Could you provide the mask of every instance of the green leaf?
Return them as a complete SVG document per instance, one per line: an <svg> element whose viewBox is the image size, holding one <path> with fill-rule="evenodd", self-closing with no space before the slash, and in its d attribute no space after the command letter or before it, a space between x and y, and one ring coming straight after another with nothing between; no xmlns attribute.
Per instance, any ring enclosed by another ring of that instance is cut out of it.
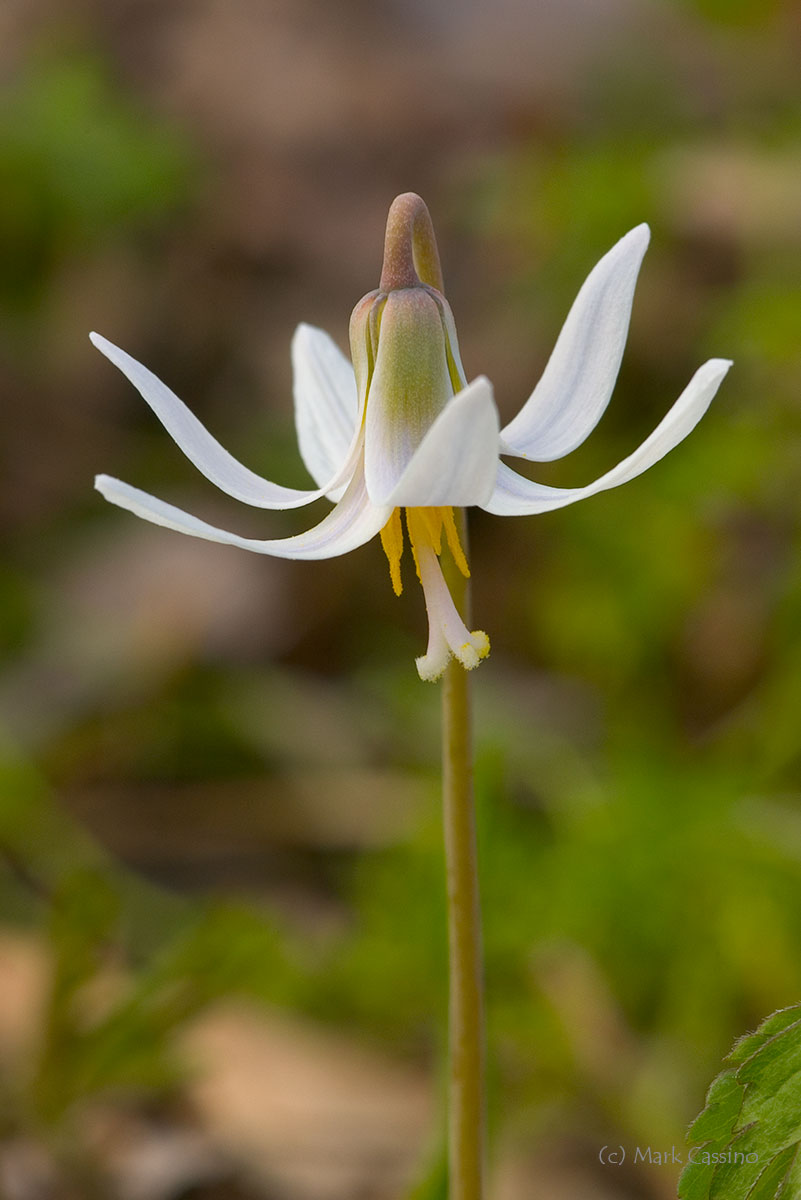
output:
<svg viewBox="0 0 801 1200"><path fill-rule="evenodd" d="M792 1006L777 1011L765 1020L756 1031L745 1035L738 1040L727 1057L727 1061L735 1065L742 1064L769 1040L801 1018L801 1006Z"/></svg>
<svg viewBox="0 0 801 1200"><path fill-rule="evenodd" d="M733 1133L742 1105L744 1090L732 1069L718 1076L710 1087L706 1099L706 1106L692 1124L688 1136L694 1142L700 1144L711 1142L723 1146L729 1141Z"/></svg>
<svg viewBox="0 0 801 1200"><path fill-rule="evenodd" d="M679 1181L678 1200L791 1200L799 1194L798 1186L801 1175L801 1156L797 1152L801 1137L801 1005L781 1010L765 1020L756 1031L738 1040L728 1058L730 1065L716 1079L708 1091L705 1108L689 1128L688 1139L691 1145L688 1164Z"/></svg>
<svg viewBox="0 0 801 1200"><path fill-rule="evenodd" d="M754 1186L748 1194L748 1200L775 1200L780 1186L787 1181L788 1171L793 1164L797 1151L797 1147L790 1147L776 1156L763 1170ZM790 1196L785 1189L785 1195Z"/></svg>

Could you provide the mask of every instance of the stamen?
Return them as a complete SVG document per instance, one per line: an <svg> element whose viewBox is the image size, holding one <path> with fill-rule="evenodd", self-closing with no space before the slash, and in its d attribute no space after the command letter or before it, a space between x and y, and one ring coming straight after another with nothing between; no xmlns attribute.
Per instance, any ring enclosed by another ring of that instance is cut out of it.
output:
<svg viewBox="0 0 801 1200"><path fill-rule="evenodd" d="M399 597L402 592L402 580L400 567L404 546L404 538L400 512L400 508L394 508L389 519L380 532L380 539L389 564L391 580L394 592Z"/></svg>
<svg viewBox="0 0 801 1200"><path fill-rule="evenodd" d="M470 578L470 572L464 551L461 545L455 522L454 514L452 506L441 509L443 516L443 522L447 543L457 567L465 578Z"/></svg>
<svg viewBox="0 0 801 1200"><path fill-rule="evenodd" d="M420 532L421 524L424 531L426 541L431 544L437 556L442 554L442 534L444 530L448 546L457 567L465 578L470 578L470 573L465 554L460 542L452 506L441 507L420 507L414 509L416 534L409 528L410 541L419 579L420 573L416 556L415 541L421 541ZM407 508L407 526L409 523L409 512Z"/></svg>
<svg viewBox="0 0 801 1200"><path fill-rule="evenodd" d="M409 508L405 509L406 524L409 537L410 546L418 580L421 580L421 575L416 542L416 538L427 536L427 527L425 523L421 521L419 529L415 524ZM413 510L417 514L422 514L423 508Z"/></svg>

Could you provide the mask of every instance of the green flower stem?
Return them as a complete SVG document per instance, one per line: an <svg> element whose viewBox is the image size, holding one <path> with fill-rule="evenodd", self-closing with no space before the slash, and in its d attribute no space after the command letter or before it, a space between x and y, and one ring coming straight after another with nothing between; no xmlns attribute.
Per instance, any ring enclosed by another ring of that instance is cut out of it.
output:
<svg viewBox="0 0 801 1200"><path fill-rule="evenodd" d="M458 661L452 660L446 671L442 689L444 833L446 865L449 950L449 1200L482 1200L485 1150L484 1043L483 984L480 911L473 784L470 676ZM443 566L456 606L469 624L469 584L443 555ZM464 513L456 513L462 545L466 549Z"/></svg>

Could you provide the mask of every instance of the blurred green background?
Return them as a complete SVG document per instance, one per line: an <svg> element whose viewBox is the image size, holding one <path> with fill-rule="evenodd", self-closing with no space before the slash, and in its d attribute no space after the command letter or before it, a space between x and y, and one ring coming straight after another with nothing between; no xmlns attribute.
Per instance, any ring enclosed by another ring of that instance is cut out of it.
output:
<svg viewBox="0 0 801 1200"><path fill-rule="evenodd" d="M532 390L575 293L595 261L635 223L653 226L618 388L608 414L585 447L537 476L566 487L593 479L639 444L707 356L733 357L736 364L702 426L664 462L625 488L542 518L471 517L475 623L490 633L493 654L475 675L481 868L485 913L493 1150L491 1200L658 1200L675 1196L676 1166L599 1164L601 1145L678 1147L733 1037L801 996L801 124L799 7L788 0L547 0L414 0L195 0L3 0L0 15L0 517L0 1192L7 1200L385 1200L441 1197L442 1049L446 990L438 795L438 695L413 670L427 634L421 594L394 598L378 543L331 563L301 564L265 559L144 526L92 492L93 473L105 470L243 534L279 537L306 526L310 514L245 511L197 476L132 389L88 344L90 328L121 344L165 379L236 455L274 480L304 485L292 425L289 341L299 320L324 326L344 349L351 306L378 282L385 211L397 191L418 190L431 208L468 377L486 372L507 420Z"/></svg>

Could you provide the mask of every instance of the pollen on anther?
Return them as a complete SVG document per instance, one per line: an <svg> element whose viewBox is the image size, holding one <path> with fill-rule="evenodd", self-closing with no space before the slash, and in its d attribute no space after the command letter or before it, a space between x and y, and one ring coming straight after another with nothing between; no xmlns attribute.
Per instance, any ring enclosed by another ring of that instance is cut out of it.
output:
<svg viewBox="0 0 801 1200"><path fill-rule="evenodd" d="M452 506L441 509L446 540L452 556L458 569L465 578L470 578L470 572L464 551L460 541Z"/></svg>
<svg viewBox="0 0 801 1200"><path fill-rule="evenodd" d="M399 597L402 592L402 580L400 567L404 546L403 528L399 508L394 508L389 519L380 532L381 543L389 564L390 576L394 592Z"/></svg>

